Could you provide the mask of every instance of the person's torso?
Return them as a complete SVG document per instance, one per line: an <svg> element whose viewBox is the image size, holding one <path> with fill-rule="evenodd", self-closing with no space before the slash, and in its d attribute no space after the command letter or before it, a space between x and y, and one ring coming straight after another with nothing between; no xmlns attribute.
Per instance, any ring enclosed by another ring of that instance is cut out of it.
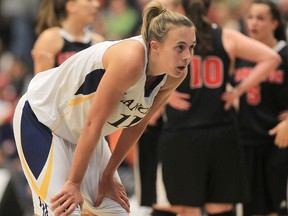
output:
<svg viewBox="0 0 288 216"><path fill-rule="evenodd" d="M247 142L261 139L266 140L270 138L270 140L275 139L269 135L267 131L276 126L279 121L278 116L281 112L288 109L288 48L286 42L280 41L275 48L274 48L282 58L282 62L277 69L272 72L261 84L251 88L244 94L240 98L238 119L240 129L240 133L242 140L246 140ZM251 71L255 64L238 58L235 65L236 70L233 79L233 84L235 85L242 81Z"/></svg>
<svg viewBox="0 0 288 216"><path fill-rule="evenodd" d="M58 67L60 65L66 60L70 57L78 52L91 46L92 44L91 32L87 29L83 38L82 41L77 41L67 32L62 28L60 30L59 28L60 34L63 38L64 42L62 49L58 52L55 58L55 63L54 67Z"/></svg>
<svg viewBox="0 0 288 216"><path fill-rule="evenodd" d="M35 76L31 82L28 89L28 100L39 121L46 125L55 133L73 143L76 143L91 105L95 93L103 75L105 74L105 70L102 64L102 58L107 49L120 41L110 41L96 44L84 50L79 52L67 60L57 68L52 69ZM147 61L147 51L141 36L132 38L142 43L146 50L145 67L142 75L138 82L129 88L119 102L116 108L105 124L101 135L107 135L115 131L119 128L124 128L132 126L138 123L146 114L152 105L154 99L160 88L165 82L167 77L163 75L157 78L152 89L145 91L146 74L145 73ZM118 69L120 73L124 69Z"/></svg>

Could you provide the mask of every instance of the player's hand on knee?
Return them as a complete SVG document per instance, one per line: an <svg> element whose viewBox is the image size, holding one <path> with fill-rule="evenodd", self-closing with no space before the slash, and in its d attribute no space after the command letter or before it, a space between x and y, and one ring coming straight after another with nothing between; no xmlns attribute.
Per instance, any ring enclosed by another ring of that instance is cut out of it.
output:
<svg viewBox="0 0 288 216"><path fill-rule="evenodd" d="M102 201L104 196L108 197L112 199L118 203L128 212L130 212L130 205L128 197L125 189L121 182L117 179L115 177L109 178L102 177L99 187L98 196L97 194L96 203L96 207L100 205Z"/></svg>
<svg viewBox="0 0 288 216"><path fill-rule="evenodd" d="M55 216L64 215L62 216L70 215L78 205L82 206L83 202L83 199L80 190L80 185L73 182L69 180L67 180L60 192L51 198L51 208L54 212L55 209Z"/></svg>

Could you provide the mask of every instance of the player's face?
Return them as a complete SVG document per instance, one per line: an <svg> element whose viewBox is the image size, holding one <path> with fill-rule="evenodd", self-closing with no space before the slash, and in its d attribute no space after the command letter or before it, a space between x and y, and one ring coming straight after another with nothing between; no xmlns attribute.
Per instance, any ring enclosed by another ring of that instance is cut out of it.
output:
<svg viewBox="0 0 288 216"><path fill-rule="evenodd" d="M196 38L195 31L194 27L188 27L184 26L178 27L172 26L167 35L165 41L160 44L159 60L158 63L160 64L161 70L163 70L169 75L175 77L179 77L183 73L187 72L187 67L191 60L193 56L194 52L194 47L196 43Z"/></svg>
<svg viewBox="0 0 288 216"><path fill-rule="evenodd" d="M91 24L95 19L98 11L100 7L100 4L98 0L75 0L74 3L74 7L73 14L77 16L77 18L79 21L80 23L80 19L84 24Z"/></svg>
<svg viewBox="0 0 288 216"><path fill-rule="evenodd" d="M265 4L253 3L255 4L252 4L248 12L247 18L246 20L247 28L249 36L255 39L263 42L268 38L273 37L275 29L277 28L277 21L273 19L272 15L271 14L269 6Z"/></svg>

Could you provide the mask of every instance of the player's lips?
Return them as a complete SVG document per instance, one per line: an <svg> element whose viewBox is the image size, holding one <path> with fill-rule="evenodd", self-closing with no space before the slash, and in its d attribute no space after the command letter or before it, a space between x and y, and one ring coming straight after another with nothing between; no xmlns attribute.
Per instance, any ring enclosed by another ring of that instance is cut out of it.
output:
<svg viewBox="0 0 288 216"><path fill-rule="evenodd" d="M188 66L179 66L176 68L183 70Z"/></svg>
<svg viewBox="0 0 288 216"><path fill-rule="evenodd" d="M258 32L259 31L255 29L251 29L250 32L252 34L257 34Z"/></svg>
<svg viewBox="0 0 288 216"><path fill-rule="evenodd" d="M179 66L176 68L180 71L184 71L186 67L187 66Z"/></svg>

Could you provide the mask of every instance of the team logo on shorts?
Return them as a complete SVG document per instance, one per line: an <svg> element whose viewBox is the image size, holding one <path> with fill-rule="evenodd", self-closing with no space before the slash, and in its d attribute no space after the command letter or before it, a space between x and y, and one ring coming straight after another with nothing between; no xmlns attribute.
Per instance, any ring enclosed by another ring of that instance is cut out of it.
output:
<svg viewBox="0 0 288 216"><path fill-rule="evenodd" d="M43 201L42 201L40 197L38 197L39 199L39 205L42 210L42 216L48 216L48 205Z"/></svg>

